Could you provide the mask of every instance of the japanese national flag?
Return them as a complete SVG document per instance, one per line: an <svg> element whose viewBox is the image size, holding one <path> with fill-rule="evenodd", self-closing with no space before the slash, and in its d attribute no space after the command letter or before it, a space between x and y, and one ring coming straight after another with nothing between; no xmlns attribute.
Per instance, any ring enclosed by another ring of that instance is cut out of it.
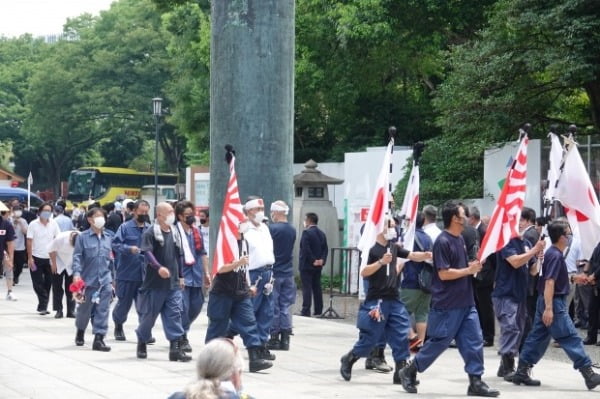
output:
<svg viewBox="0 0 600 399"><path fill-rule="evenodd" d="M405 249L412 251L414 247L414 243L416 226L416 218L418 210L419 200L419 166L413 162L413 167L409 179L403 203L400 214L403 215L403 228L404 234L403 241L403 245Z"/></svg>
<svg viewBox="0 0 600 399"><path fill-rule="evenodd" d="M600 206L592 184L581 157L576 144L572 143L567 150L565 157L563 169L558 181L554 195L566 209L567 216L572 229L578 231L581 242L581 248L583 259L590 259L592 253L595 247L600 241Z"/></svg>
<svg viewBox="0 0 600 399"><path fill-rule="evenodd" d="M367 264L368 256L370 250L375 244L376 238L379 233L383 232L384 228L385 215L388 210L389 204L389 174L391 162L391 155L393 148L393 139L391 139L387 147L378 179L376 188L372 199L364 229L357 246L362 253L361 258L361 268Z"/></svg>

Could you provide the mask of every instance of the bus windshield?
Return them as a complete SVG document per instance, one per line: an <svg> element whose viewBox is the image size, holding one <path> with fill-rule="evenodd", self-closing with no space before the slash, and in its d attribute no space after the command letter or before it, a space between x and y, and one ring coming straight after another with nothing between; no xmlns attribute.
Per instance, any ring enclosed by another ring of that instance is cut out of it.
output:
<svg viewBox="0 0 600 399"><path fill-rule="evenodd" d="M96 175L96 171L90 170L73 170L70 175L68 181L68 198L72 201L84 201L91 197L94 197L94 183Z"/></svg>

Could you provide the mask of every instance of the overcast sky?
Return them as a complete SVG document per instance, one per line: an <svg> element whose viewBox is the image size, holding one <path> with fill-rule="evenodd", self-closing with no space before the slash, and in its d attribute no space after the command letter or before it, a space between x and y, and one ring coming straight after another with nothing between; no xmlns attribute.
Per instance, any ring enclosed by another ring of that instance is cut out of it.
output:
<svg viewBox="0 0 600 399"><path fill-rule="evenodd" d="M39 36L62 33L62 27L68 17L74 17L87 12L98 16L100 10L106 10L114 0L0 0L0 36L13 37L26 33L30 33L35 36Z"/></svg>

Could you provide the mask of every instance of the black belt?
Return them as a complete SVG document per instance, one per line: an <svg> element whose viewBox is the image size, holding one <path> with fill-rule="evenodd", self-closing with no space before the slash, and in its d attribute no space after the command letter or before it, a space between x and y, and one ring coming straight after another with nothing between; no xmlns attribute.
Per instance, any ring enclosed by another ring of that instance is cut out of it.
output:
<svg viewBox="0 0 600 399"><path fill-rule="evenodd" d="M274 265L267 265L254 269L251 270L272 270L273 266Z"/></svg>

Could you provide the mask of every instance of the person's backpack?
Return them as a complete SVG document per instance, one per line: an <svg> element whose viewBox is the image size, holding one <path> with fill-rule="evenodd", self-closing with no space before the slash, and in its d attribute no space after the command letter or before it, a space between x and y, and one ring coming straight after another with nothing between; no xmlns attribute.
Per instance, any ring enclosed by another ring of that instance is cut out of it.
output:
<svg viewBox="0 0 600 399"><path fill-rule="evenodd" d="M418 275L418 281L419 287L423 292L427 293L431 293L432 283L434 270L432 264L427 262L418 262L419 265L421 265L421 269ZM419 239L417 234L415 234L415 243L418 249L423 252L431 250L431 248L427 249L423 246Z"/></svg>

